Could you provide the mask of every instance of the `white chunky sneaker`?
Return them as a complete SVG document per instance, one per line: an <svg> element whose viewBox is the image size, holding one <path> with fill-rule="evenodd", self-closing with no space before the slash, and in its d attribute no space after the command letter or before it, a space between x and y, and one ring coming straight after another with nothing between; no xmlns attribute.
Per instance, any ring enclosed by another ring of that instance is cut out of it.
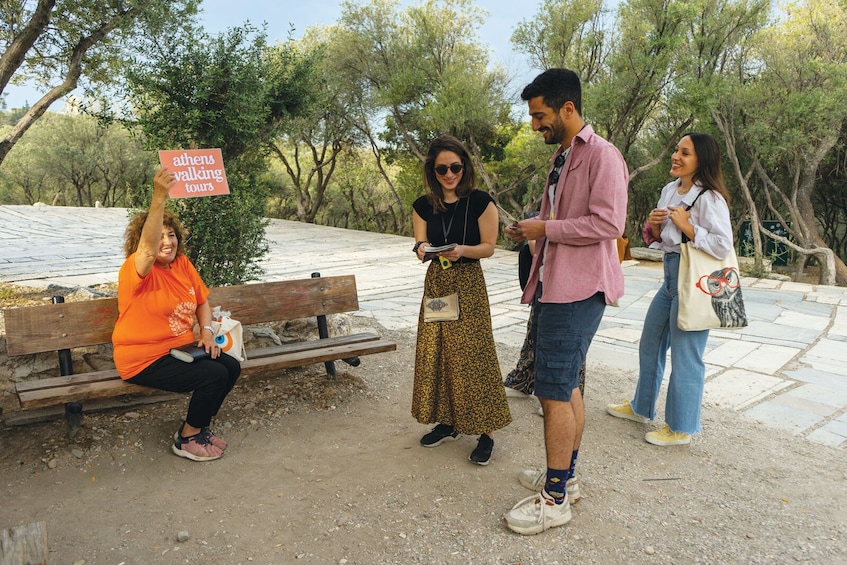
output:
<svg viewBox="0 0 847 565"><path fill-rule="evenodd" d="M505 525L510 529L522 535L534 535L555 527L561 526L570 521L572 514L569 502L565 500L562 504L556 504L553 499L546 491L542 490L541 492L530 496L518 502L503 518Z"/></svg>

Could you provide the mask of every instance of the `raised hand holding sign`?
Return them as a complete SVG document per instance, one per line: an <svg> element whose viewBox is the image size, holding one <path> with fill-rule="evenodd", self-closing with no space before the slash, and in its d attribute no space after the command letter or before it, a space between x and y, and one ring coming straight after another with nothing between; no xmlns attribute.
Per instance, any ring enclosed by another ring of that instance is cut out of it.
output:
<svg viewBox="0 0 847 565"><path fill-rule="evenodd" d="M169 193L170 198L187 198L229 194L229 189L225 173L220 149L201 149L197 150L164 150L158 151L162 167L166 167L175 175L175 181Z"/></svg>

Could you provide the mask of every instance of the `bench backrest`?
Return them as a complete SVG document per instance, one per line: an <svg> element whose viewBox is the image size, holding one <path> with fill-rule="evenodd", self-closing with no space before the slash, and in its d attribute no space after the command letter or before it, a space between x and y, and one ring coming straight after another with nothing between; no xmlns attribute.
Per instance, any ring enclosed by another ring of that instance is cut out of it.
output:
<svg viewBox="0 0 847 565"><path fill-rule="evenodd" d="M230 311L232 318L246 325L264 322L282 321L321 315L358 311L358 297L354 275L345 275L210 288L209 304ZM110 342L118 311L116 298L8 309L4 309L7 351L9 356L21 355L96 345Z"/></svg>

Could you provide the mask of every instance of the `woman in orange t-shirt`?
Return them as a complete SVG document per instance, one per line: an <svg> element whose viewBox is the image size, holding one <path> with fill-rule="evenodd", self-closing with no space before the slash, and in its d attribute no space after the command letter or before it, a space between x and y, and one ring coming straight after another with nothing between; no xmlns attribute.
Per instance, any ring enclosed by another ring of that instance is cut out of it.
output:
<svg viewBox="0 0 847 565"><path fill-rule="evenodd" d="M210 423L240 375L240 362L223 352L215 344L211 326L212 314L207 299L209 291L185 253L184 243L186 231L174 213L164 210L169 191L174 182L174 174L166 168L158 170L154 178L154 191L149 210L134 217L127 227L124 249L127 257L119 272L118 293L119 314L112 337L116 367L122 379L134 384L174 392L193 392L185 420L174 436L172 449L177 455L196 461L207 461L221 458L227 443L211 431ZM187 364L171 356L170 349L194 343L206 350L208 357ZM194 334L195 318L200 329L198 339Z"/></svg>

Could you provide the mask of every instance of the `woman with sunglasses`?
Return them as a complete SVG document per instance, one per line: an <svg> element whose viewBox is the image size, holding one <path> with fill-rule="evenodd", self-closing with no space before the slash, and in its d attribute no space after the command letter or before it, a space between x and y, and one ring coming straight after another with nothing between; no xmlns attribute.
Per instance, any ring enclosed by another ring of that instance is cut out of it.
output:
<svg viewBox="0 0 847 565"><path fill-rule="evenodd" d="M689 444L691 434L701 431L701 409L705 378L704 353L710 330L685 331L678 328L678 281L680 250L683 234L698 248L720 259L726 258L733 248L733 235L728 206L729 196L722 176L719 146L713 137L704 133L692 132L681 138L672 156L670 174L677 179L663 188L657 208L650 212L643 232L644 240L650 247L664 251L664 281L648 308L639 345L639 377L633 400L607 406L607 412L616 417L647 423L656 416L656 404L663 378L667 353L671 349L671 369L665 407L665 422L664 427L646 434L645 441L660 446Z"/></svg>
<svg viewBox="0 0 847 565"><path fill-rule="evenodd" d="M416 243L413 249L419 260L425 260L425 247L457 244L454 248L441 252L428 266L424 284L424 297L434 298L458 293L459 319L450 321L426 322L422 303L418 327L412 414L422 424L438 424L419 440L424 447L435 447L446 441L457 439L462 434L480 436L468 460L480 465L489 464L494 444L491 433L511 423L511 417L503 386L493 335L486 284L479 260L493 255L499 229L499 218L493 199L486 193L475 189L475 172L467 151L459 140L450 136L441 136L431 143L424 165L425 194L413 203L413 224Z"/></svg>

